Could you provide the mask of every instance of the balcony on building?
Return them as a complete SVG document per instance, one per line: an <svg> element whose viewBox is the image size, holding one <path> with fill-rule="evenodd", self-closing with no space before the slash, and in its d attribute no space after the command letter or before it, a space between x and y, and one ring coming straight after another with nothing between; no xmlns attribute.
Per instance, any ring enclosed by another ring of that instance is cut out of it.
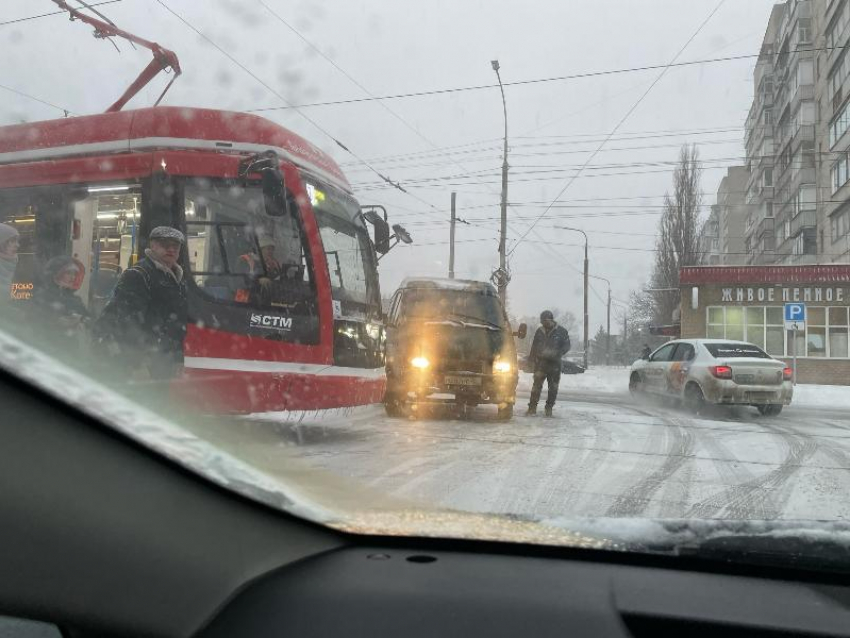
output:
<svg viewBox="0 0 850 638"><path fill-rule="evenodd" d="M791 219L791 238L794 238L802 232L806 230L814 230L817 225L817 215L816 210L807 210L805 211L801 211Z"/></svg>
<svg viewBox="0 0 850 638"><path fill-rule="evenodd" d="M767 235L772 239L774 237L775 227L775 219L772 217L764 217L759 223L756 229L755 236L759 241L763 241ZM772 243L771 250L773 245L773 241Z"/></svg>
<svg viewBox="0 0 850 638"><path fill-rule="evenodd" d="M792 157L791 163L782 172L778 174L775 184L777 191L784 191L790 193L796 193L804 184L811 184L815 182L817 176L815 167L804 165L803 162L808 163L810 155L805 153L805 160L802 154L799 153ZM787 210L783 206L782 211Z"/></svg>

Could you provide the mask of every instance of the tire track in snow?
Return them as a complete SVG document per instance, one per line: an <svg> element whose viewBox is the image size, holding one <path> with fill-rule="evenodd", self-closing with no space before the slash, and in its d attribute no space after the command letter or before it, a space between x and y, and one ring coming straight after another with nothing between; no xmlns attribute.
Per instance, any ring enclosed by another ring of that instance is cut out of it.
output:
<svg viewBox="0 0 850 638"><path fill-rule="evenodd" d="M469 480L461 480L460 475L471 474L470 480L474 480L480 465L499 466L511 452L509 446L481 445L477 438L463 435L475 426L487 426L490 421L457 422L453 420L422 420L413 422L400 420L401 425L417 427L417 431L409 434L408 448L401 452L398 448L386 450L386 455L380 455L386 461L392 460L394 464L371 481L371 486L380 487L388 482L392 484L392 494L400 496L426 498L433 503L449 506L451 493L467 484ZM460 433L453 436L447 436L437 433L447 428Z"/></svg>
<svg viewBox="0 0 850 638"><path fill-rule="evenodd" d="M698 443L711 455L707 458L721 480L721 484L728 488L749 483L756 479L756 475L749 469L750 465L747 461L739 459L718 437L701 435Z"/></svg>
<svg viewBox="0 0 850 638"><path fill-rule="evenodd" d="M670 459L665 450L665 442L668 437L669 425L659 429L645 426L653 424L639 423L626 420L620 422L607 422L616 423L621 426L615 433L633 437L638 433L645 437L641 449L610 449L610 453L601 459L598 470L610 478L597 485L595 489L584 494L592 499L586 503L589 510L584 514L590 516L606 516L605 511L613 509L621 495L650 473L655 471ZM648 416L655 422L663 417L630 405L629 410L641 416ZM623 466L630 463L629 470Z"/></svg>
<svg viewBox="0 0 850 638"><path fill-rule="evenodd" d="M579 435L589 428L594 428L594 443L599 437L595 418L587 414L577 415L570 410L569 417L563 414L559 419L533 419L534 429L524 433L523 441L530 440L530 445L523 444L510 459L510 468L499 488L493 503L494 512L538 516L549 514L563 514L565 510L560 503L555 504L553 495L565 486L572 484L571 470L582 463L593 452L585 447L577 446L543 446L534 444L534 439L568 438ZM592 419L590 423L582 422L581 429L573 429L567 420L576 417ZM553 426L561 429L553 434ZM535 468L537 472L529 472L529 468Z"/></svg>
<svg viewBox="0 0 850 638"><path fill-rule="evenodd" d="M607 517L634 517L640 515L646 510L657 491L671 479L693 455L694 435L684 420L663 416L659 418L671 427L667 428L665 437L668 445L667 457L661 465L616 497L606 513Z"/></svg>
<svg viewBox="0 0 850 638"><path fill-rule="evenodd" d="M772 493L777 493L801 467L803 463L817 451L817 445L812 439L792 434L781 427L771 426L787 448L785 457L778 467L758 477L726 489L692 506L686 513L687 518L770 519L778 517L781 512L780 504L775 502Z"/></svg>
<svg viewBox="0 0 850 638"><path fill-rule="evenodd" d="M589 412L578 412L574 416L586 420L585 429L590 428L593 432L593 445L582 451L580 458L576 461L566 456L561 458L561 462L542 487L538 503L547 507L549 513L556 516L572 513L576 503L583 493L582 488L591 482L602 465L603 459L607 456L612 444L612 432L596 415Z"/></svg>
<svg viewBox="0 0 850 638"><path fill-rule="evenodd" d="M803 431L798 426L781 424L777 424L777 427L784 429L789 435L803 438L815 446L815 453L822 454L838 465L841 469L850 470L850 450L833 448L834 442L830 440L830 445L824 445L821 436ZM790 483L786 483L781 490L781 494L778 498L780 506L784 506L791 498L792 490ZM831 422L815 421L806 424L818 427L836 427ZM822 472L833 468L828 468L812 464L808 469ZM845 498L845 493L839 489L835 490L837 498Z"/></svg>

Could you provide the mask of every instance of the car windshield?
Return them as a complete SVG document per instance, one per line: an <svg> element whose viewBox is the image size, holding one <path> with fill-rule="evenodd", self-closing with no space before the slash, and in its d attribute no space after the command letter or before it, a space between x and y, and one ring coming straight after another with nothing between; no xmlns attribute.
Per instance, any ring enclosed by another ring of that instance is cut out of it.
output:
<svg viewBox="0 0 850 638"><path fill-rule="evenodd" d="M582 546L648 553L670 544L693 554L722 535L835 539L850 516L850 11L850 0L576 0L566 3L217 0L71 2L3 0L0 135L0 365L76 413L83 412L217 485L274 508L347 532ZM760 549L758 555L783 566L797 564L785 550Z"/></svg>
<svg viewBox="0 0 850 638"><path fill-rule="evenodd" d="M705 346L712 356L716 358L752 358L771 359L769 355L757 347L747 344L725 343L706 343Z"/></svg>

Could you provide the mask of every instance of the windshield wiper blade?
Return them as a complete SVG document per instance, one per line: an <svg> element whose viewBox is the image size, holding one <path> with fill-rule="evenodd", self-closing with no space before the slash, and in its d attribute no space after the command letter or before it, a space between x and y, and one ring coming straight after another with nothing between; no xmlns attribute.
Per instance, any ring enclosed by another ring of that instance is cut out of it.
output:
<svg viewBox="0 0 850 638"><path fill-rule="evenodd" d="M459 318L466 326L468 321L473 324L477 324L483 327L486 327L498 330L503 329L500 325L485 319L468 315L456 313L451 313L447 316Z"/></svg>

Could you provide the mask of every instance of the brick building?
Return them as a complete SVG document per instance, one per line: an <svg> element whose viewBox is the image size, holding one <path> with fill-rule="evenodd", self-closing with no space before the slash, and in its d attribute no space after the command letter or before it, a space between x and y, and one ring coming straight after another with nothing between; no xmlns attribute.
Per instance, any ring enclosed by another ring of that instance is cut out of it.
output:
<svg viewBox="0 0 850 638"><path fill-rule="evenodd" d="M681 338L719 338L749 341L758 345L772 355L790 362L794 352L793 333L784 329L783 305L790 302L804 302L807 307L807 330L797 333L798 382L850 386L850 265L811 265L807 266L708 266L683 268L680 273L681 303Z"/></svg>

